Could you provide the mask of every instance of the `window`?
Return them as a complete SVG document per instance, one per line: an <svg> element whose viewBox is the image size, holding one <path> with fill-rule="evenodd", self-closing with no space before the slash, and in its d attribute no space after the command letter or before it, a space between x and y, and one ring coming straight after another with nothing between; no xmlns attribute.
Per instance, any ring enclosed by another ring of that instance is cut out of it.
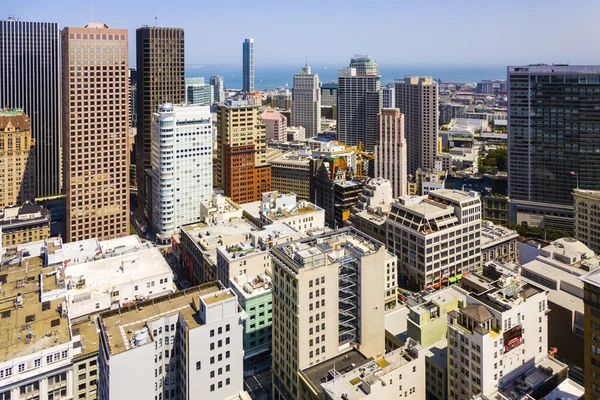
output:
<svg viewBox="0 0 600 400"><path fill-rule="evenodd" d="M210 372L210 378L214 378L215 376L215 371L214 370Z"/></svg>
<svg viewBox="0 0 600 400"><path fill-rule="evenodd" d="M210 331L210 337L214 337L215 333L214 329Z"/></svg>
<svg viewBox="0 0 600 400"><path fill-rule="evenodd" d="M215 360L215 357L214 356L210 358L210 364L214 364Z"/></svg>
<svg viewBox="0 0 600 400"><path fill-rule="evenodd" d="M218 330L218 334L222 334L222 327L219 327Z"/></svg>
<svg viewBox="0 0 600 400"><path fill-rule="evenodd" d="M200 370L201 368L201 361L197 361L196 364L196 370Z"/></svg>
<svg viewBox="0 0 600 400"><path fill-rule="evenodd" d="M228 345L230 344L230 339L228 336L225 341L225 344Z"/></svg>
<svg viewBox="0 0 600 400"><path fill-rule="evenodd" d="M210 391L213 392L215 391L215 385L213 384L211 385L210 386Z"/></svg>
<svg viewBox="0 0 600 400"><path fill-rule="evenodd" d="M226 378L226 385L229 385L230 383L230 378Z"/></svg>
<svg viewBox="0 0 600 400"><path fill-rule="evenodd" d="M227 324L225 328L225 331L228 332L230 331L230 324Z"/></svg>

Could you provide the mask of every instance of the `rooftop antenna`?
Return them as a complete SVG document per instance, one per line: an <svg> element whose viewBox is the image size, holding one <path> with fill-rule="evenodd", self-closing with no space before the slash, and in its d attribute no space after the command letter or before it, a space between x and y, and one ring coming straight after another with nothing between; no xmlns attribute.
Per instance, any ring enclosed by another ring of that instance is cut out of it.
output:
<svg viewBox="0 0 600 400"><path fill-rule="evenodd" d="M157 16L155 16L155 27L157 27Z"/></svg>
<svg viewBox="0 0 600 400"><path fill-rule="evenodd" d="M305 66L308 66L307 58L307 54L305 54Z"/></svg>

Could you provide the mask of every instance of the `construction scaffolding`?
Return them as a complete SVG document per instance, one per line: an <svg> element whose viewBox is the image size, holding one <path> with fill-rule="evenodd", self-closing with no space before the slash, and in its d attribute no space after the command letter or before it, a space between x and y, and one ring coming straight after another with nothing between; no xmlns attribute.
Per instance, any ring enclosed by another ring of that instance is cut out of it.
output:
<svg viewBox="0 0 600 400"><path fill-rule="evenodd" d="M345 255L337 260L339 267L339 287L338 291L339 303L339 345L348 343L353 344L358 342L358 309L357 305L358 301L358 275L357 271L358 265L357 258L353 255Z"/></svg>

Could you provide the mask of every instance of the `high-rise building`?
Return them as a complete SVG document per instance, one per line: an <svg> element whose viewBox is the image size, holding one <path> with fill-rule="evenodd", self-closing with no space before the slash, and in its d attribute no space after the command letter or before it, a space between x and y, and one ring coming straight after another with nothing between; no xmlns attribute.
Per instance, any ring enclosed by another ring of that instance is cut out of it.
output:
<svg viewBox="0 0 600 400"><path fill-rule="evenodd" d="M212 92L212 104L219 103L224 103L226 99L224 89L224 80L222 76L210 76L210 84Z"/></svg>
<svg viewBox="0 0 600 400"><path fill-rule="evenodd" d="M34 194L36 198L56 195L61 193L62 179L61 151L62 147L61 108L61 97L60 42L59 28L57 23L19 21L13 18L0 22L0 108L22 109L31 119L31 133L35 142L34 185Z"/></svg>
<svg viewBox="0 0 600 400"><path fill-rule="evenodd" d="M321 106L337 106L337 98L338 84L335 82L328 82L321 85Z"/></svg>
<svg viewBox="0 0 600 400"><path fill-rule="evenodd" d="M211 94L212 86L205 84L191 84L186 86L187 96L187 100L188 104L207 105L211 105L212 101L211 98Z"/></svg>
<svg viewBox="0 0 600 400"><path fill-rule="evenodd" d="M244 39L243 46L243 92L249 93L254 91L254 38Z"/></svg>
<svg viewBox="0 0 600 400"><path fill-rule="evenodd" d="M136 30L137 100L137 128L135 148L136 158L136 179L138 191L138 199L137 210L141 215L151 218L150 206L153 202L145 197L152 191L146 190L147 178L144 171L151 168L151 158L152 114L156 112L158 106L167 102L174 104L183 104L185 99L184 52L184 30L180 28L169 28L145 26Z"/></svg>
<svg viewBox="0 0 600 400"><path fill-rule="evenodd" d="M579 240L592 249L595 253L600 254L600 191L573 189L574 215L574 237Z"/></svg>
<svg viewBox="0 0 600 400"><path fill-rule="evenodd" d="M584 284L584 364L585 400L596 400L600 398L596 388L600 385L600 351L597 346L600 335L600 279L599 274L600 270L596 269L581 277Z"/></svg>
<svg viewBox="0 0 600 400"><path fill-rule="evenodd" d="M374 59L371 55L361 55L355 54L351 59L350 64L350 68L355 68L357 75L379 75L379 71L378 66Z"/></svg>
<svg viewBox="0 0 600 400"><path fill-rule="evenodd" d="M129 68L129 97L130 95L129 102L129 116L130 128L137 128L137 110L136 106L137 96L137 70L134 68ZM133 143L130 144L133 145Z"/></svg>
<svg viewBox="0 0 600 400"><path fill-rule="evenodd" d="M284 142L286 141L287 125L287 118L283 114L276 110L266 110L261 114L261 118L265 126L265 136L267 141L275 141Z"/></svg>
<svg viewBox="0 0 600 400"><path fill-rule="evenodd" d="M128 72L128 34L126 29L113 29L102 23L91 23L83 27L66 27L62 32L64 151L63 159L64 167L66 203L66 241L74 241L95 237L102 239L114 238L129 235L129 168L130 164L128 110L129 95ZM111 82L110 88L104 87L106 80ZM82 89L86 84L88 89Z"/></svg>
<svg viewBox="0 0 600 400"><path fill-rule="evenodd" d="M230 104L218 106L217 139L217 165L215 169L217 175L216 184L224 190L226 196L230 197L235 202L241 204L260 200L262 192L271 191L271 168L266 159L266 150L265 127L259 117L259 106L241 105ZM239 123L246 125L241 134L237 133Z"/></svg>
<svg viewBox="0 0 600 400"><path fill-rule="evenodd" d="M337 139L348 145L356 146L361 142L366 151L372 152L377 142L377 115L381 112L382 97L380 86L380 77L376 75L358 75L356 68L341 68L338 73L338 88L337 111L338 115L337 126Z"/></svg>
<svg viewBox="0 0 600 400"><path fill-rule="evenodd" d="M291 108L291 124L294 126L300 126L304 127L306 136L308 138L316 136L321 130L321 97L320 84L318 74L312 74L310 66L306 65L302 67L302 73L294 75L294 84Z"/></svg>
<svg viewBox="0 0 600 400"><path fill-rule="evenodd" d="M382 107L385 108L395 108L395 85L393 84L386 84L388 85L382 87Z"/></svg>
<svg viewBox="0 0 600 400"><path fill-rule="evenodd" d="M5 110L0 110L0 208L16 205L21 205L24 201L35 199L35 167L36 163L35 140L32 133L32 126L30 118L21 109Z"/></svg>
<svg viewBox="0 0 600 400"><path fill-rule="evenodd" d="M437 154L438 136L438 84L430 77L407 77L403 80L395 83L396 106L404 116L405 126L405 134L407 145L407 152L408 174L414 174L418 168L434 170L434 162Z"/></svg>
<svg viewBox="0 0 600 400"><path fill-rule="evenodd" d="M478 193L441 189L430 192L425 196L406 196L393 203L387 222L387 240L390 250L399 257L399 274L402 281L407 281L421 288L438 288L444 285L451 284L462 278L463 274L480 269L481 265L481 205Z"/></svg>
<svg viewBox="0 0 600 400"><path fill-rule="evenodd" d="M600 139L600 131L597 127L600 122L600 110L592 105L600 103L600 66L532 65L531 66L508 66L508 133L508 194L510 198L510 221L518 223L525 222L529 225L560 229L571 232L573 228L573 188L589 190L600 190L600 152L596 150Z"/></svg>
<svg viewBox="0 0 600 400"><path fill-rule="evenodd" d="M213 170L212 165L212 120L209 106L195 105L182 106L165 103L158 108L158 112L153 115L152 160L152 169L150 173L152 184L152 221L159 241L170 244L171 236L177 228L200 220L200 202L210 200L212 195Z"/></svg>
<svg viewBox="0 0 600 400"><path fill-rule="evenodd" d="M404 132L404 117L397 108L384 108L378 117L378 124L379 132L378 143L375 147L375 177L382 177L390 181L392 185L394 198L405 196L407 193L408 181L407 174L407 147Z"/></svg>
<svg viewBox="0 0 600 400"><path fill-rule="evenodd" d="M333 232L274 246L271 252L273 263L273 329L272 344L274 398L291 399L303 399L310 398L299 372L355 347L365 357L381 357L385 350L384 306L385 283L395 269L396 257L387 252L383 244L350 227Z"/></svg>

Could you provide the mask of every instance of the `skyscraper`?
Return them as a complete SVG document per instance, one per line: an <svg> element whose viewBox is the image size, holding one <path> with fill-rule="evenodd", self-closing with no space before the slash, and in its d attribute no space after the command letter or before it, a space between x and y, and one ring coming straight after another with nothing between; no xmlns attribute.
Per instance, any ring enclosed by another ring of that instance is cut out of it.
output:
<svg viewBox="0 0 600 400"><path fill-rule="evenodd" d="M438 84L430 77L407 77L403 80L395 83L396 106L404 116L405 124L405 134L407 143L408 169L408 174L414 174L418 168L425 169L433 169L435 157L437 153L438 123Z"/></svg>
<svg viewBox="0 0 600 400"><path fill-rule="evenodd" d="M128 76L128 29L111 29L105 24L91 23L83 27L68 27L62 30L62 45L64 145L64 167L66 202L66 240L73 241L94 238L101 240L129 235L129 137L128 114L129 89ZM110 87L104 86L110 81Z"/></svg>
<svg viewBox="0 0 600 400"><path fill-rule="evenodd" d="M376 75L359 75L355 67L338 69L338 98L337 103L338 113L337 130L338 139L344 143L355 146L361 141L366 151L372 152L377 141L377 115L381 112L382 102L382 94L380 88L380 77ZM358 65L361 70L367 67L353 59L351 64ZM372 65L369 70L373 70Z"/></svg>
<svg viewBox="0 0 600 400"><path fill-rule="evenodd" d="M243 92L254 92L254 38L244 39L243 46Z"/></svg>
<svg viewBox="0 0 600 400"><path fill-rule="evenodd" d="M224 80L222 76L210 76L210 84L212 92L212 103L224 103L226 99L225 100L224 85Z"/></svg>
<svg viewBox="0 0 600 400"><path fill-rule="evenodd" d="M151 202L147 197L145 170L151 168L151 150L152 114L157 110L159 105L168 102L175 104L182 104L185 100L184 51L184 30L180 28L151 27L146 26L136 30L137 99L137 117L138 121L136 137L136 178L138 190L138 211L149 218L151 213L149 209Z"/></svg>
<svg viewBox="0 0 600 400"><path fill-rule="evenodd" d="M600 66L533 65L508 67L509 102L508 109L508 188L510 200L510 221L520 223L525 221L528 225L562 229L569 231L573 229L573 206L572 189L600 190L600 109L596 108L600 101Z"/></svg>
<svg viewBox="0 0 600 400"><path fill-rule="evenodd" d="M56 23L16 21L13 17L6 21L0 21L0 109L5 108L22 109L24 113L30 117L31 131L35 142L34 189L35 197L44 197L61 193L62 184L61 167L61 80L59 43L59 29Z"/></svg>
<svg viewBox="0 0 600 400"><path fill-rule="evenodd" d="M318 74L312 74L310 66L306 65L302 67L302 73L294 75L294 84L291 108L291 122L292 126L304 126L307 138L317 136L320 130L321 120L321 99L320 84Z"/></svg>
<svg viewBox="0 0 600 400"><path fill-rule="evenodd" d="M382 177L390 181L392 188L394 198L401 197L407 194L407 151L406 142L404 134L404 117L397 108L384 108L378 117L378 122L379 134L378 143L375 147L375 177Z"/></svg>
<svg viewBox="0 0 600 400"><path fill-rule="evenodd" d="M356 75L379 75L378 65L374 59L371 55L361 55L355 54L350 63L350 68L356 68Z"/></svg>
<svg viewBox="0 0 600 400"><path fill-rule="evenodd" d="M395 85L393 84L387 84L386 86L382 87L383 101L383 108L395 108Z"/></svg>

